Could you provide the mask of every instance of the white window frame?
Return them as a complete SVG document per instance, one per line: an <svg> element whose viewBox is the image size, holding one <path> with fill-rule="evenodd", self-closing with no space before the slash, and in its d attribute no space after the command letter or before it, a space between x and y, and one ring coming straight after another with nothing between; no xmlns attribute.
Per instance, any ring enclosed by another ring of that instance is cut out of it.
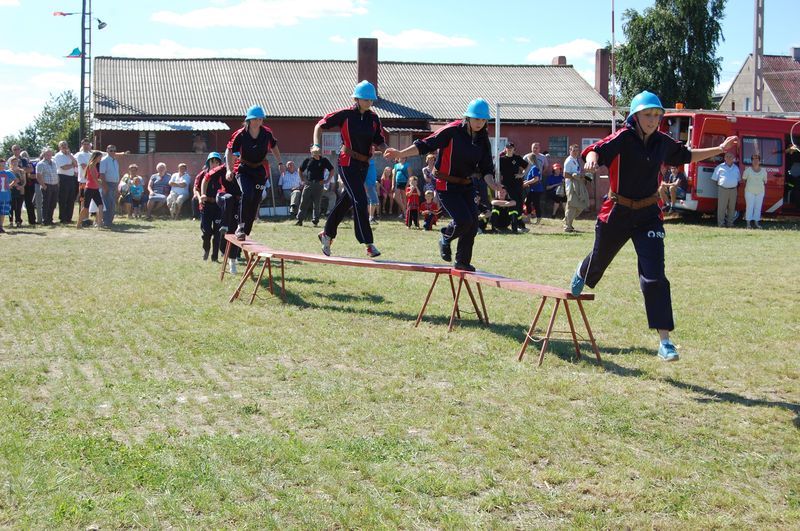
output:
<svg viewBox="0 0 800 531"><path fill-rule="evenodd" d="M340 132L336 132L322 132L321 143L322 144L321 149L323 154L338 153L339 150L342 144Z"/></svg>

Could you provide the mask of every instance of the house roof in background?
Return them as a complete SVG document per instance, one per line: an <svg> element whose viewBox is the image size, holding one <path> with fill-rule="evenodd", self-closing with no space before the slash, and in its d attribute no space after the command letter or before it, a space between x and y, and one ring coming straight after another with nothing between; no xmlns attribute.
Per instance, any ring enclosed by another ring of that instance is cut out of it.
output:
<svg viewBox="0 0 800 531"><path fill-rule="evenodd" d="M800 112L800 62L789 56L764 55L762 64L765 83L773 94L784 112Z"/></svg>
<svg viewBox="0 0 800 531"><path fill-rule="evenodd" d="M163 116L208 119L242 117L249 106L260 103L269 117L292 118L316 118L351 103L350 95L357 80L356 61L220 59L144 59L96 57L94 67L94 113L101 119ZM502 108L502 120L576 121L609 122L611 105L591 87L572 66L530 65L496 65L378 62L378 100L373 107L382 119L449 120L461 116L468 102L480 96L491 102L596 107L609 109L595 111L571 109L521 108Z"/></svg>
<svg viewBox="0 0 800 531"><path fill-rule="evenodd" d="M218 121L166 121L138 120L95 120L93 124L93 129L97 131L159 131L218 131L231 129L226 123Z"/></svg>

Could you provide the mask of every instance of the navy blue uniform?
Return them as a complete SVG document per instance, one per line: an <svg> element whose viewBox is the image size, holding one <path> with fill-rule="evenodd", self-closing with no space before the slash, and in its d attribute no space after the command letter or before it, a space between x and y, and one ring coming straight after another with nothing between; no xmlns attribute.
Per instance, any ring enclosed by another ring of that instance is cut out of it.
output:
<svg viewBox="0 0 800 531"><path fill-rule="evenodd" d="M424 139L416 140L414 144L422 157L430 152L438 150L435 168L440 172L451 176L470 179L475 172L481 176L495 173L488 133L485 128L473 136L470 132L467 120L457 120L446 125ZM436 187L442 206L453 220L442 231L444 241L449 244L452 240L457 239L456 262L463 264L471 264L474 239L478 229L478 211L475 200L475 194L472 183L464 185L449 183L442 179L436 179Z"/></svg>
<svg viewBox="0 0 800 531"><path fill-rule="evenodd" d="M226 173L226 168L223 164L211 170L205 170L195 178L207 182L206 191L207 200L199 205L200 210L201 230L204 251L207 252L211 251L212 260L217 260L220 246L220 230L223 220L223 212L216 200L217 195L220 191L224 192L223 183Z"/></svg>
<svg viewBox="0 0 800 531"><path fill-rule="evenodd" d="M374 244L368 213L368 201L365 188L366 173L369 167L368 161L361 161L349 155L346 151L350 150L366 157L371 157L374 145L382 146L386 143L379 117L372 111L359 112L358 104L354 104L352 107L341 109L328 114L318 122L322 129L339 128L344 148L338 157L339 171L345 185L346 193L340 196L333 210L326 220L324 233L332 239L336 238L338 226L352 206L354 214L354 229L357 240L363 244Z"/></svg>
<svg viewBox="0 0 800 531"><path fill-rule="evenodd" d="M260 204L263 190L265 186L269 167L266 161L268 151L277 146L277 141L270 128L262 125L259 131L258 137L254 138L250 135L246 126L236 131L232 136L227 146L228 150L240 153L240 158L235 168L236 177L241 193L241 200L239 206L239 225L249 236Z"/></svg>
<svg viewBox="0 0 800 531"><path fill-rule="evenodd" d="M593 287L597 284L615 256L628 240L632 239L637 254L640 285L644 298L649 327L654 329L673 330L674 326L669 282L665 275L664 260L664 236L663 217L657 202L641 209L633 209L614 202L606 196L599 212L595 230L595 240L593 250L583 261L579 269L580 274L588 286ZM654 132L645 144L638 133L629 125L587 148L582 153L583 159L591 151L598 153L598 165L606 165L609 169L610 192L630 200L642 200L655 196L659 183L658 176L662 164L681 165L691 161L691 150L660 131Z"/></svg>

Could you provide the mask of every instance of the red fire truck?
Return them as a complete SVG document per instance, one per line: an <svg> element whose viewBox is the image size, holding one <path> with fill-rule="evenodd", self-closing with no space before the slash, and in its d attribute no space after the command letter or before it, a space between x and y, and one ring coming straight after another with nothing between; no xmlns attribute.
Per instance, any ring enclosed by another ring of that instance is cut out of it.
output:
<svg viewBox="0 0 800 531"><path fill-rule="evenodd" d="M751 156L755 153L761 154L763 166L768 175L762 213L772 215L783 214L800 215L800 152L797 145L800 141L800 118L786 118L697 111L668 111L660 128L672 137L694 148L716 147L728 136L735 135L739 137L736 159L741 171L752 162ZM706 213L716 213L717 185L711 178L714 168L724 160L721 156L704 161L685 165L683 170L688 180L686 199L677 202L673 207L687 212ZM746 206L741 185L736 209L742 212Z"/></svg>

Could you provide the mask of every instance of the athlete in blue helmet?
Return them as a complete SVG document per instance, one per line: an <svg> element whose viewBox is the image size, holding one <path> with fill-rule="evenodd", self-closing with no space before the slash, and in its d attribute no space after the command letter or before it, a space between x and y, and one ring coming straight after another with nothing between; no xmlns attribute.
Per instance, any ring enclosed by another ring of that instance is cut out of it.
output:
<svg viewBox="0 0 800 531"><path fill-rule="evenodd" d="M502 187L493 180L494 168L487 126L490 115L488 102L479 98L469 103L462 119L449 123L424 139L417 140L410 146L400 151L390 148L383 155L388 159L426 154L438 150L435 166L436 187L442 206L453 220L443 229L439 242L439 252L442 259L449 262L452 258L451 241L458 240L454 267L459 270L476 271L471 263L474 240L478 230L478 212L471 178L473 174L482 175L489 187L499 191Z"/></svg>
<svg viewBox="0 0 800 531"><path fill-rule="evenodd" d="M608 166L610 189L600 209L595 228L595 240L592 252L580 262L571 282L572 295L578 296L585 285L594 288L615 256L628 240L632 240L637 254L640 285L644 298L649 327L657 330L660 337L658 356L664 361L676 361L679 354L668 336L674 325L669 282L665 276L664 255L664 231L662 211L658 204L659 172L662 164L681 165L707 159L734 148L738 141L736 136L729 137L717 147L701 149L690 149L657 129L665 111L658 97L645 90L632 99L625 127L583 150L586 171L595 172L600 165Z"/></svg>
<svg viewBox="0 0 800 531"><path fill-rule="evenodd" d="M342 144L338 159L339 172L345 185L345 193L340 196L333 210L326 220L325 228L318 236L322 246L322 252L326 255L330 255L332 242L337 236L338 226L352 206L353 212L354 228L356 239L366 246L367 256L374 258L381 254L374 244L372 229L369 222L368 208L368 200L365 188L365 182L370 160L373 153L373 146L378 146L380 150L385 147L385 140L379 116L370 109L377 97L374 85L365 80L357 84L352 95L354 102L352 106L335 111L326 115L316 125L313 133L312 156L321 153L321 131L337 127L341 134Z"/></svg>
<svg viewBox="0 0 800 531"><path fill-rule="evenodd" d="M271 151L278 161L279 169L282 165L280 152L277 146L277 141L271 129L262 124L266 115L262 106L254 105L247 110L244 127L234 132L229 141L225 155L227 169L226 180L231 183L235 177L241 192L241 199L239 204L238 223L235 233L238 240L245 240L250 233L257 214L268 175L267 152ZM239 160L234 161L233 152L240 152Z"/></svg>

